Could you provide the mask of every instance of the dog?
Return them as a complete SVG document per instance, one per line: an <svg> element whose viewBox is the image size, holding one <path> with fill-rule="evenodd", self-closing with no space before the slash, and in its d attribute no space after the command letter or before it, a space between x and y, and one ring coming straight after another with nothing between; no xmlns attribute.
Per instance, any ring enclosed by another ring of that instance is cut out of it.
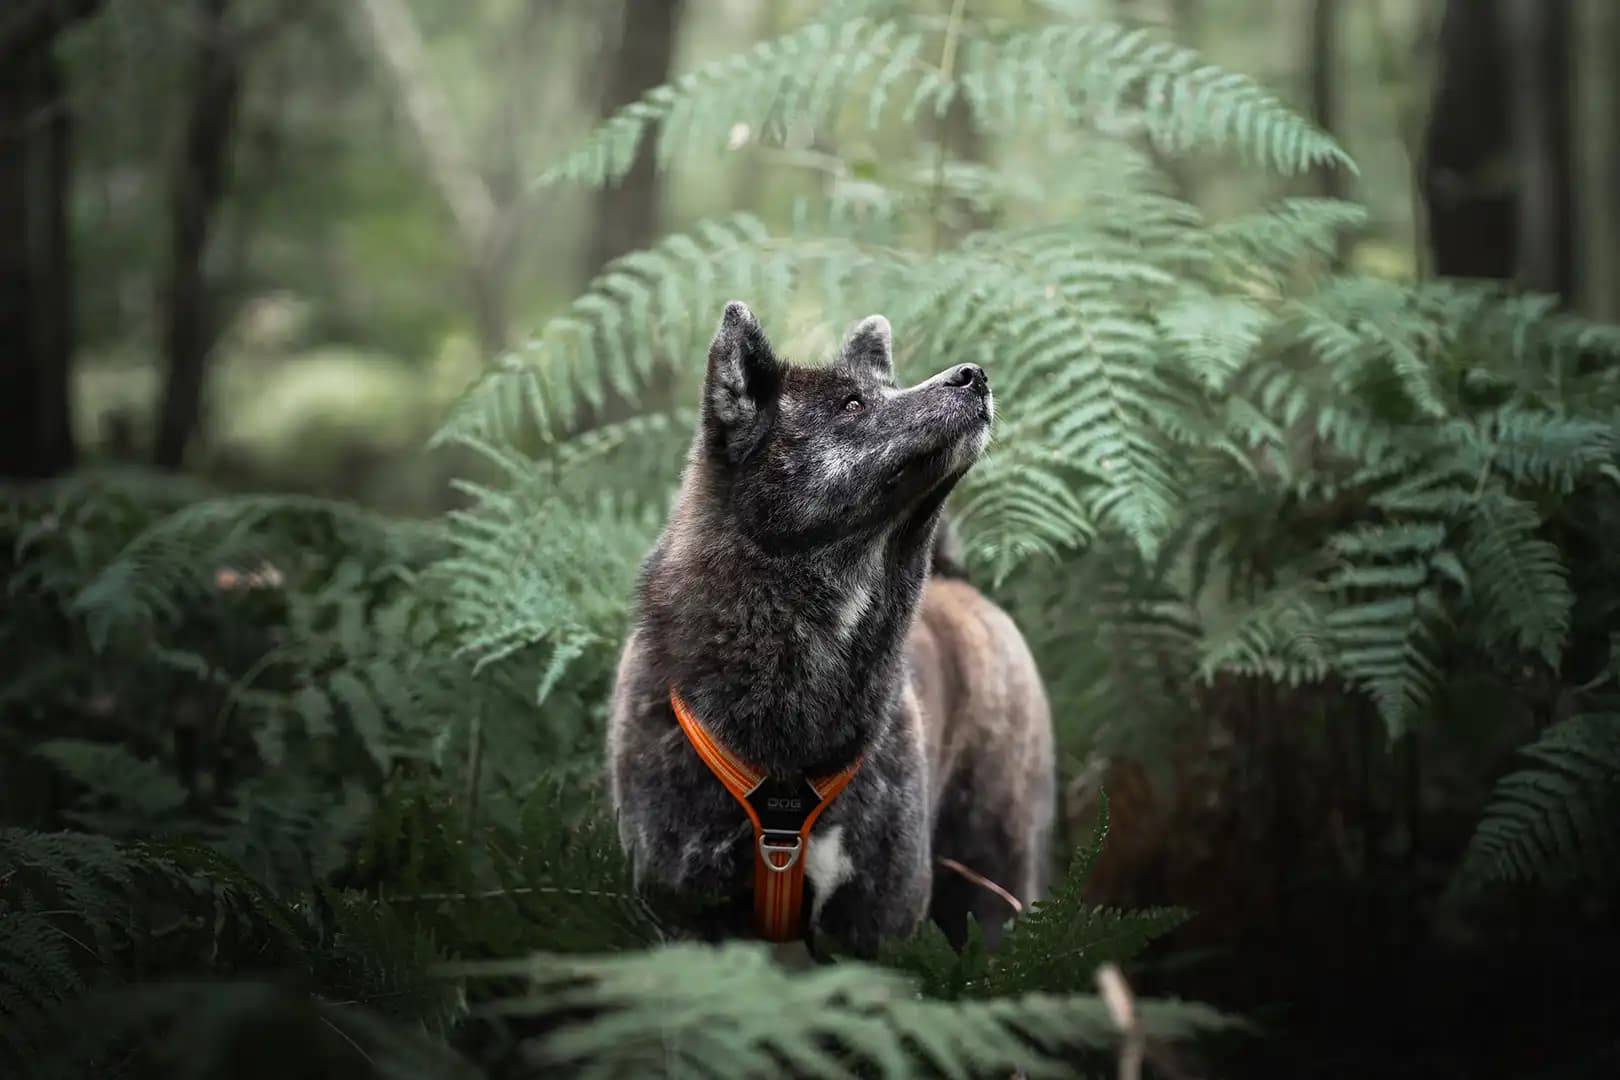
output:
<svg viewBox="0 0 1620 1080"><path fill-rule="evenodd" d="M873 958L884 939L909 936L927 915L961 948L971 914L993 950L1012 914L1043 895L1055 799L1053 743L1046 693L1028 646L1009 616L961 578L951 529L941 527L945 498L987 447L995 409L988 379L979 365L958 364L907 390L895 384L890 324L875 314L853 327L830 365L806 368L779 359L748 306L728 303L709 351L698 426L668 522L641 567L632 624L618 661L607 739L609 785L621 841L638 885L670 894L724 896L732 903L700 933L709 938L748 936L749 897L760 911L766 841L697 744L709 739L731 759L788 785L770 807L817 801L801 779L838 775L847 786L822 808L800 851L776 860L803 858L803 903L792 910L791 930L808 941L822 934L856 957Z"/></svg>

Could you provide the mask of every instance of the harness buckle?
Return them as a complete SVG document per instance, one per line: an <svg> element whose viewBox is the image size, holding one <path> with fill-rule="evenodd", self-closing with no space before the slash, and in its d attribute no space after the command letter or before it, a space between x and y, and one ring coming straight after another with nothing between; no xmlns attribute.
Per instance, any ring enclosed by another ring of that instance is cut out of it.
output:
<svg viewBox="0 0 1620 1080"><path fill-rule="evenodd" d="M799 858L804 846L804 840L801 834L795 831L762 829L757 842L760 857L765 867L774 873L784 873L793 867ZM789 856L785 864L777 865L770 856L784 853Z"/></svg>

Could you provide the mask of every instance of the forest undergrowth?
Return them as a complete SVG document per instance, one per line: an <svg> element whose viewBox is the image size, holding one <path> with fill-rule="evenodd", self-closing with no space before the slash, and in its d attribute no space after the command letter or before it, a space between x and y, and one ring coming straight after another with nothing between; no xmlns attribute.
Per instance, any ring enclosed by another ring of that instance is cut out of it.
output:
<svg viewBox="0 0 1620 1080"><path fill-rule="evenodd" d="M835 147L785 229L746 214L695 224L609 266L587 291L468 388L435 439L469 462L452 513L418 522L312 496L226 493L144 470L92 469L7 497L0 515L6 614L0 638L0 1073L21 1076L412 1076L1113 1075L1141 1064L1170 1076L1277 1033L1272 1021L1120 990L1151 942L1224 912L1094 900L1114 833L1143 826L1122 800L1080 798L1122 763L1198 762L1185 790L1234 792L1255 725L1286 723L1323 740L1368 721L1390 755L1437 731L1524 743L1521 759L1470 812L1471 839L1425 895L1457 925L1530 896L1613 902L1620 772L1616 559L1620 331L1502 286L1450 280L1395 281L1344 272L1336 253L1364 218L1354 203L1299 194L1315 170L1355 168L1341 148L1259 84L1142 29L1055 14L1016 23L870 1L832 4L812 22L651 92L549 168L541 185L610 184L650 139L664 169L735 143ZM673 912L633 890L602 804L605 704L637 567L660 527L690 431L704 345L726 300L747 299L790 356L813 360L861 315L889 316L902 378L974 361L993 373L999 409L994 445L952 500L971 576L1020 621L1049 682L1067 790L1058 887L1020 920L1002 952L952 951L930 926L880 958L789 973L753 942L712 948L672 939ZM1236 162L1274 199L1214 221L1179 191L1172 163L1205 154ZM963 123L997 142L993 159L964 152ZM1196 822L1165 843L1219 844Z"/></svg>

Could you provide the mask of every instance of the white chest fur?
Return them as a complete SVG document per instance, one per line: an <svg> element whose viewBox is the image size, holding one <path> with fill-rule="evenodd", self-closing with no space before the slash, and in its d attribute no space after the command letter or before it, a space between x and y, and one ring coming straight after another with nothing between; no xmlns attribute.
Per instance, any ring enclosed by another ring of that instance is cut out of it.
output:
<svg viewBox="0 0 1620 1080"><path fill-rule="evenodd" d="M834 825L812 831L805 855L805 875L814 888L811 915L812 925L819 925L820 913L828 898L843 884L853 876L853 865L842 844L843 825Z"/></svg>

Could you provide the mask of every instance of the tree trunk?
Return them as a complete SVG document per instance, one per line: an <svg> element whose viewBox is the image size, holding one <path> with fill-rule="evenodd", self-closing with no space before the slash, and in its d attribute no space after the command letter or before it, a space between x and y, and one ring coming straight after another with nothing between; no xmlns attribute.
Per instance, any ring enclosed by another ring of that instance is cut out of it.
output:
<svg viewBox="0 0 1620 1080"><path fill-rule="evenodd" d="M1308 35L1308 52L1310 59L1310 94L1312 119L1319 128L1331 135L1337 131L1339 118L1338 83L1336 71L1337 41L1340 10L1339 0L1314 0ZM1333 198L1342 198L1344 193L1344 176L1339 168L1323 167L1317 171L1320 194Z"/></svg>
<svg viewBox="0 0 1620 1080"><path fill-rule="evenodd" d="M1340 125L1339 86L1336 68L1341 10L1339 0L1314 0L1308 31L1308 52L1310 67L1310 98L1312 119L1318 128L1330 135L1338 136ZM1325 198L1342 199L1346 196L1345 173L1338 165L1328 164L1315 169L1317 192ZM1341 232L1336 238L1332 262L1335 269L1343 265L1347 255L1347 237Z"/></svg>
<svg viewBox="0 0 1620 1080"><path fill-rule="evenodd" d="M156 464L169 468L180 468L189 445L201 434L203 393L207 362L221 330L217 292L206 264L221 202L229 181L230 158L242 85L242 42L231 14L231 0L196 0L196 48L186 122L171 189L170 256L163 305L165 342L168 364L154 445Z"/></svg>
<svg viewBox="0 0 1620 1080"><path fill-rule="evenodd" d="M38 478L69 469L75 462L70 393L74 335L68 206L71 195L71 116L66 105L59 63L53 51L54 36L66 22L35 30L18 23L5 26L7 47L0 51L0 478Z"/></svg>
<svg viewBox="0 0 1620 1080"><path fill-rule="evenodd" d="M590 279L615 258L651 245L660 237L664 179L657 169L653 138L643 138L629 172L595 192L591 234L586 250L582 277ZM619 8L622 27L617 48L612 51L600 101L600 113L603 119L669 79L684 0L626 0ZM670 406L674 382L671 368L657 367L635 402L609 387L602 407L582 419L577 429L583 431L622 420L640 411L657 411Z"/></svg>
<svg viewBox="0 0 1620 1080"><path fill-rule="evenodd" d="M1505 47L1512 69L1513 148L1518 164L1518 226L1519 280L1528 288L1574 300L1577 286L1572 205L1574 189L1570 105L1570 44L1571 0L1506 0L1508 11Z"/></svg>
<svg viewBox="0 0 1620 1080"><path fill-rule="evenodd" d="M601 101L603 119L669 79L684 0L629 0L621 6L622 30L618 48L612 54ZM618 182L600 188L595 197L593 237L587 251L586 278L598 273L612 259L649 245L659 237L664 183L655 166L654 139L643 139L631 168Z"/></svg>
<svg viewBox="0 0 1620 1080"><path fill-rule="evenodd" d="M1582 226L1577 233L1577 246L1581 249L1582 313L1593 318L1620 322L1620 75L1612 59L1620 54L1620 7L1611 0L1585 0L1574 37L1578 52L1574 65L1581 78L1580 102L1571 111L1577 122L1576 141L1581 162L1576 215Z"/></svg>
<svg viewBox="0 0 1620 1080"><path fill-rule="evenodd" d="M1573 164L1570 151L1568 63L1570 9L1568 0L1449 0L1440 31L1439 70L1427 132L1422 173L1434 270L1437 274L1508 280L1570 298L1576 285L1571 202Z"/></svg>
<svg viewBox="0 0 1620 1080"><path fill-rule="evenodd" d="M1434 272L1439 275L1510 279L1516 265L1516 205L1509 179L1510 116L1500 46L1501 32L1497 0L1448 0L1439 34L1438 70L1425 140L1422 171Z"/></svg>
<svg viewBox="0 0 1620 1080"><path fill-rule="evenodd" d="M446 97L431 72L419 29L405 0L361 0L354 7L387 72L402 112L413 129L430 178L449 210L465 255L467 280L476 332L486 357L492 357L505 347L509 333L508 290L515 239L486 177L480 173Z"/></svg>

